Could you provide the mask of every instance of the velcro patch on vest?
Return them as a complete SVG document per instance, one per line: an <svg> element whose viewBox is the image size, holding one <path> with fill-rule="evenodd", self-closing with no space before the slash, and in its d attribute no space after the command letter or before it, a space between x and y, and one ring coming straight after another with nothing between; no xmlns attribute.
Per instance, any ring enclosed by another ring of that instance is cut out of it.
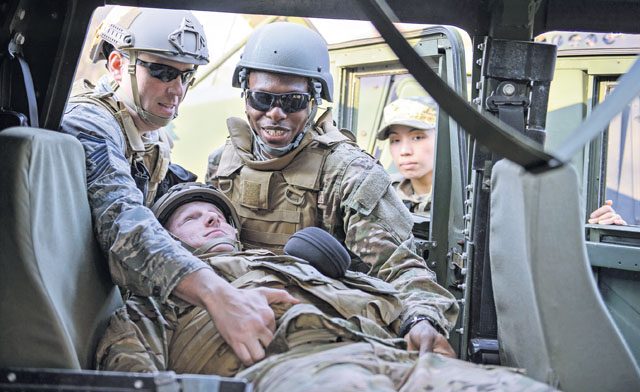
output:
<svg viewBox="0 0 640 392"><path fill-rule="evenodd" d="M241 185L241 197L240 202L242 206L252 209L269 209L269 188L271 179L274 173L272 172L258 171L245 166L242 169L242 173L244 174Z"/></svg>
<svg viewBox="0 0 640 392"><path fill-rule="evenodd" d="M364 179L358 187L348 198L345 204L357 210L366 215L370 214L387 191L391 182L389 177L385 171L381 166L376 164L369 171Z"/></svg>
<svg viewBox="0 0 640 392"><path fill-rule="evenodd" d="M281 171L287 183L304 189L319 191L319 187L320 178L326 157L330 151L326 149L318 149L306 148L299 154L289 166Z"/></svg>

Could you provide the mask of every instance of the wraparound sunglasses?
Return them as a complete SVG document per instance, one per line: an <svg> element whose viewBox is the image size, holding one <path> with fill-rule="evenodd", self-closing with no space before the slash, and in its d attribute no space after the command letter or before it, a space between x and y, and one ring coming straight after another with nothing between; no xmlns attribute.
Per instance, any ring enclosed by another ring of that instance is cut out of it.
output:
<svg viewBox="0 0 640 392"><path fill-rule="evenodd" d="M294 113L306 109L311 99L311 95L307 93L289 93L277 94L259 91L246 90L247 101L250 106L256 110L264 112L268 111L273 107L278 106L286 113Z"/></svg>

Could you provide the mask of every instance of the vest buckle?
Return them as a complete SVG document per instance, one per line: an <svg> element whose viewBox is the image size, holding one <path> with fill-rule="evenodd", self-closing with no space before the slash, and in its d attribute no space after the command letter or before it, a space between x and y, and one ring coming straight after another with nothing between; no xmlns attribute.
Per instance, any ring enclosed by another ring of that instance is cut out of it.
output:
<svg viewBox="0 0 640 392"><path fill-rule="evenodd" d="M304 200L304 195L305 191L301 189L296 188L290 185L286 188L285 193L285 198L292 204L296 206L299 206L303 204Z"/></svg>

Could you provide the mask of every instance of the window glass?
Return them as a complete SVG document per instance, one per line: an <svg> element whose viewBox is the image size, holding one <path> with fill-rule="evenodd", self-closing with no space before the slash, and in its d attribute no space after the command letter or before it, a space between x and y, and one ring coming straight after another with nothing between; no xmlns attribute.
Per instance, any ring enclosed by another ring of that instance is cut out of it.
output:
<svg viewBox="0 0 640 392"><path fill-rule="evenodd" d="M386 105L400 98L407 98L428 97L427 93L412 76L406 72L395 74L355 74L357 109L355 120L355 128L357 132L358 144L364 149L380 160L389 173L397 172L392 162L388 146L388 141L377 140L376 135L382 124L383 110Z"/></svg>
<svg viewBox="0 0 640 392"><path fill-rule="evenodd" d="M604 148L606 153L605 190L605 200L612 200L615 209L630 225L640 225L640 97L636 97L621 113L612 120L607 130ZM601 99L605 97L612 92L617 83L609 81L602 81L599 87Z"/></svg>

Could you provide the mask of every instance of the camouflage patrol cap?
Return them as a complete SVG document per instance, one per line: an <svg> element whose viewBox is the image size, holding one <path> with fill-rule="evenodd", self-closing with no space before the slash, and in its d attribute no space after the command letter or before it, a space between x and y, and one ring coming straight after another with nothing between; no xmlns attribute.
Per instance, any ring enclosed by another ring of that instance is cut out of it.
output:
<svg viewBox="0 0 640 392"><path fill-rule="evenodd" d="M183 63L199 65L207 64L209 57L208 49L203 27L190 11L146 8L133 8L124 12L118 8L114 8L107 16L98 29L91 47L90 58L94 63L105 58L105 44L111 44L116 50L125 52L136 51L150 52L162 58Z"/></svg>
<svg viewBox="0 0 640 392"><path fill-rule="evenodd" d="M324 39L316 32L299 24L287 22L276 22L261 27L255 30L248 40L240 60L236 66L233 76L232 86L245 88L247 75L245 70L256 70L305 77L309 78L319 83L317 89L320 96L328 101L332 102L333 84L333 79L330 73L329 55L327 45Z"/></svg>
<svg viewBox="0 0 640 392"><path fill-rule="evenodd" d="M383 124L377 134L378 140L386 140L389 136L389 128L393 125L402 125L417 129L428 130L436 128L437 114L437 107L435 103L422 99L399 99L392 102L385 107L383 113Z"/></svg>
<svg viewBox="0 0 640 392"><path fill-rule="evenodd" d="M160 223L164 226L167 222L169 218L177 208L187 203L195 201L201 201L211 203L221 210L228 222L240 232L240 221L236 211L231 202L224 194L214 187L206 184L195 182L177 184L172 187L159 199L154 204L151 208L152 211Z"/></svg>

